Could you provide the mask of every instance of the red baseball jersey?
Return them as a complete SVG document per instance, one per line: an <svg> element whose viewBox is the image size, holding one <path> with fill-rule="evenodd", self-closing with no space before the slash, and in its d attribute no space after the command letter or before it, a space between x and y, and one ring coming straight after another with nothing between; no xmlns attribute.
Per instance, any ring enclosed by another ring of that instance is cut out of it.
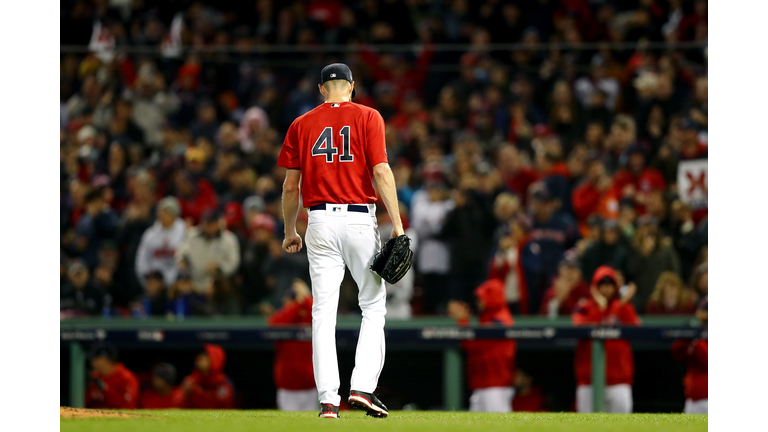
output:
<svg viewBox="0 0 768 432"><path fill-rule="evenodd" d="M289 128L278 159L279 166L291 169L300 169L302 174L301 191L304 207L310 207L322 203L355 204L375 203L377 199L372 182L373 177L372 168L378 164L387 162L384 121L380 114L374 109L350 102L325 103L296 119Z"/></svg>

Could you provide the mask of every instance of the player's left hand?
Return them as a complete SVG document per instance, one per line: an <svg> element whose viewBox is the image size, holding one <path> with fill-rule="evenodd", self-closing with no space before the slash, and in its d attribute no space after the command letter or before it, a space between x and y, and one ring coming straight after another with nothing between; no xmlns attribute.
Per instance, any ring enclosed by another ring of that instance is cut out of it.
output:
<svg viewBox="0 0 768 432"><path fill-rule="evenodd" d="M283 242L282 247L286 252L291 253L295 253L299 252L302 248L302 240L298 233L294 233L292 234L287 234Z"/></svg>

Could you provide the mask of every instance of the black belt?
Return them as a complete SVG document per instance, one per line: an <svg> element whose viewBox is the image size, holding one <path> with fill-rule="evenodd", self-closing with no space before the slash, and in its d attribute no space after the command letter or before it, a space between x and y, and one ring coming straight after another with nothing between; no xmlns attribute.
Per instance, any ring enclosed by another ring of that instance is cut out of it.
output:
<svg viewBox="0 0 768 432"><path fill-rule="evenodd" d="M354 212L367 213L369 212L368 207L363 205L355 205L351 204L346 207L349 212ZM321 210L326 210L326 204L319 204L309 208L310 211Z"/></svg>

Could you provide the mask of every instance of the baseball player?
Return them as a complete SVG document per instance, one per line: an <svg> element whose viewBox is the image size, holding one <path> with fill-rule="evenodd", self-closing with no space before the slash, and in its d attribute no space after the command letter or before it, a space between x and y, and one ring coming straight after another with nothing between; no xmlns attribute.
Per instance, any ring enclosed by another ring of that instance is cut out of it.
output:
<svg viewBox="0 0 768 432"><path fill-rule="evenodd" d="M289 253L300 252L303 242L296 230L296 220L299 207L299 193L310 214L305 237L312 285L312 340L314 376L321 407L320 418L339 418L340 388L335 338L336 317L341 283L347 266L359 288L358 300L363 316L352 375L349 402L350 406L365 410L368 415L382 418L388 415L387 409L374 394L385 357L384 335L386 292L383 280L369 269L380 247L375 211L377 195L372 182L374 178L393 224L392 238L403 236L403 227L399 212L394 178L386 157L384 120L377 111L351 102L355 94L352 74L347 65L336 63L323 67L319 89L326 102L296 119L289 128L278 159L278 165L287 168L282 197L285 232L283 249Z"/></svg>

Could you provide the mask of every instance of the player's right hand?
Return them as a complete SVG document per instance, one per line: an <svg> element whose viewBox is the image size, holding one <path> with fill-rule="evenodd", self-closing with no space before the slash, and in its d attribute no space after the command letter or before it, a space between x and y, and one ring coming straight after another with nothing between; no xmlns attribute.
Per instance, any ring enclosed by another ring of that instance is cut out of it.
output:
<svg viewBox="0 0 768 432"><path fill-rule="evenodd" d="M287 234L283 242L282 247L286 252L291 253L295 253L299 252L302 248L302 238L296 233L294 233L289 235Z"/></svg>

